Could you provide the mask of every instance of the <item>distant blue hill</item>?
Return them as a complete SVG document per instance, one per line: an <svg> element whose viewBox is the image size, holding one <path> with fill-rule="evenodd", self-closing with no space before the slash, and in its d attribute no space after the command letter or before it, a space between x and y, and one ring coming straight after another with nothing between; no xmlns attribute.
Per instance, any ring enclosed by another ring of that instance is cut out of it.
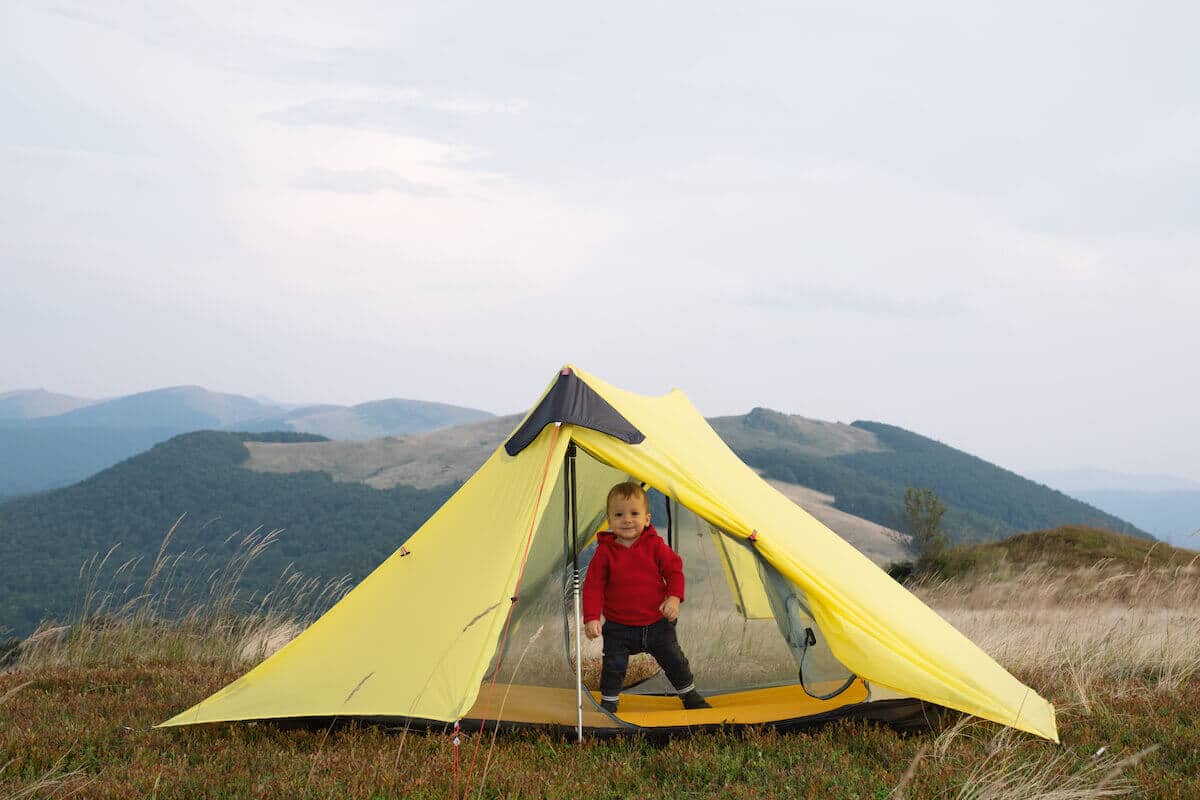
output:
<svg viewBox="0 0 1200 800"><path fill-rule="evenodd" d="M1129 520L1171 544L1192 549L1200 549L1200 536L1195 533L1200 530L1200 491L1145 491L1114 489L1098 489L1070 492L1073 496L1108 512Z"/></svg>
<svg viewBox="0 0 1200 800"><path fill-rule="evenodd" d="M279 430L312 433L333 439L346 440L378 438L384 436L420 433L492 418L493 414L475 409L431 402L401 399L386 399L347 407L327 405L301 407L276 416L239 423L238 429L246 431L264 431Z"/></svg>
<svg viewBox="0 0 1200 800"><path fill-rule="evenodd" d="M169 428L145 428L139 429L91 427L58 428L44 427L0 428L0 499L57 488L75 483L166 440L179 431Z"/></svg>
<svg viewBox="0 0 1200 800"><path fill-rule="evenodd" d="M197 386L179 386L138 393L97 403L62 414L30 420L24 424L36 428L158 428L178 431L226 428L239 422L276 414L278 409L243 396L212 392Z"/></svg>
<svg viewBox="0 0 1200 800"><path fill-rule="evenodd" d="M425 432L493 417L489 412L438 403L391 398L352 406L320 405L288 410L239 395L212 392L197 386L179 386L144 392L77 407L72 405L88 401L26 391L5 393L9 417L0 417L0 499L70 485L175 435L203 429L254 432L282 431L317 434L332 439L364 439ZM73 407L64 413L28 418L31 409L44 410L57 404Z"/></svg>
<svg viewBox="0 0 1200 800"><path fill-rule="evenodd" d="M15 421L62 414L95 403L94 400L49 392L43 389L17 390L0 393L0 421Z"/></svg>

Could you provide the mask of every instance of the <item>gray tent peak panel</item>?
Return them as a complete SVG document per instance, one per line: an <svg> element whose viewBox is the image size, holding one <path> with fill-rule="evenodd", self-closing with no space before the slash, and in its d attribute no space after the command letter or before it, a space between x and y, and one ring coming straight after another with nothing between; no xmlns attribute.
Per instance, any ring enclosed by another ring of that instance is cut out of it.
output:
<svg viewBox="0 0 1200 800"><path fill-rule="evenodd" d="M629 444L640 444L646 437L610 404L590 387L570 369L566 368L561 371L554 385L520 428L505 442L505 450L509 456L515 456L533 442L546 425L554 423L568 423L609 435Z"/></svg>

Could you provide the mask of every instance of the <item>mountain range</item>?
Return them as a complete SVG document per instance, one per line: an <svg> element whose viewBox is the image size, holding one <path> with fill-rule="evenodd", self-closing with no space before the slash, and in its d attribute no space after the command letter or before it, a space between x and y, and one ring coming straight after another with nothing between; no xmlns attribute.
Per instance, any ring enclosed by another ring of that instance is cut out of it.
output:
<svg viewBox="0 0 1200 800"><path fill-rule="evenodd" d="M9 420L25 420L62 414L96 403L93 399L81 398L49 392L43 389L17 390L0 393L0 421Z"/></svg>
<svg viewBox="0 0 1200 800"><path fill-rule="evenodd" d="M274 433L203 431L174 436L70 486L0 502L0 625L24 634L44 618L71 618L94 591L134 597L157 557L173 558L171 571L180 586L203 586L206 576L238 557L240 541L259 554L240 574L246 593L268 597L286 572L357 581L395 549L484 461L518 423L518 417L493 417L474 411L485 419L428 432L343 440L292 431ZM758 408L744 415L709 420L729 447L773 485L880 564L907 557L904 535L897 531L906 486L932 487L946 505L945 527L954 541L987 541L1021 530L1047 529L1069 524L1099 527L1148 538L1148 534L1128 522L932 439L879 422L831 423ZM226 425L246 426L235 414L254 414L262 402L201 396L203 410ZM154 424L178 424L186 415L157 411L143 399L140 409ZM257 548L258 538L278 529L283 532L270 547ZM25 425L8 431L75 430ZM158 397L195 397L187 391Z"/></svg>
<svg viewBox="0 0 1200 800"><path fill-rule="evenodd" d="M1134 474L1087 468L1038 473L1035 477L1042 482L1084 502L1126 519L1164 541L1186 548L1200 549L1200 482L1174 476Z"/></svg>
<svg viewBox="0 0 1200 800"><path fill-rule="evenodd" d="M385 399L352 406L322 405L291 407L266 402L239 395L213 392L198 386L177 386L98 401L47 392L43 389L14 391L0 395L0 485L0 499L69 485L176 435L197 430L219 430L255 432L278 431L308 433L335 439L363 439L427 431L493 417L489 412L439 403L402 399Z"/></svg>

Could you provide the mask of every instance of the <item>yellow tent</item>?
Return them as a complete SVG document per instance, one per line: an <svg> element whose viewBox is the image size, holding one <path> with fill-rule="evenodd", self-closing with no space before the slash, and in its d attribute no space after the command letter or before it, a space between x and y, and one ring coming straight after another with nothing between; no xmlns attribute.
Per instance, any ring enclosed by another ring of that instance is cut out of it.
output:
<svg viewBox="0 0 1200 800"><path fill-rule="evenodd" d="M897 721L922 713L922 701L963 711L1057 741L1054 708L847 543L771 487L734 455L679 390L654 399L622 391L582 371L566 367L512 436L403 546L297 638L233 683L162 724L166 726L251 719L342 717L446 722L568 725L597 732L727 724L794 725L846 716ZM596 693L581 690L587 663L569 607L589 541L604 517L604 498L611 484L632 478L661 494L679 532L676 548L699 548L683 555L688 579L716 598L718 585L727 610L700 613L690 593L681 616L695 633L689 648L711 639L731 640L728 650L692 666L714 708L684 711L676 699L632 686L615 717L599 709ZM791 666L768 674L770 646L746 638L754 620L766 620ZM716 687L705 683L706 670L715 676L739 661L764 673L747 669ZM546 655L557 627L564 645L553 658ZM711 634L732 619L738 637Z"/></svg>

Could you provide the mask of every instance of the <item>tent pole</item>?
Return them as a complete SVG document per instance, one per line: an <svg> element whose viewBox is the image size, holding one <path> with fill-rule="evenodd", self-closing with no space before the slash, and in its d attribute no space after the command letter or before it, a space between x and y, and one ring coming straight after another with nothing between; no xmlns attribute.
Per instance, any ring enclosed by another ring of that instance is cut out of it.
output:
<svg viewBox="0 0 1200 800"><path fill-rule="evenodd" d="M583 695L581 661L582 651L581 645L582 627L579 585L579 574L576 570L574 581L574 603L577 629L576 642L577 700L577 741L582 744L583 738Z"/></svg>
<svg viewBox="0 0 1200 800"><path fill-rule="evenodd" d="M668 547L674 550L675 548L673 532L673 521L671 509L672 499L670 495L664 495L667 518L667 541Z"/></svg>
<svg viewBox="0 0 1200 800"><path fill-rule="evenodd" d="M573 566L573 583L572 587L576 628L576 652L575 656L577 685L577 742L583 743L583 719L582 646L583 626L581 608L580 585L580 574L578 552L577 491L576 474L576 447L572 441L567 447L568 489L570 508Z"/></svg>

